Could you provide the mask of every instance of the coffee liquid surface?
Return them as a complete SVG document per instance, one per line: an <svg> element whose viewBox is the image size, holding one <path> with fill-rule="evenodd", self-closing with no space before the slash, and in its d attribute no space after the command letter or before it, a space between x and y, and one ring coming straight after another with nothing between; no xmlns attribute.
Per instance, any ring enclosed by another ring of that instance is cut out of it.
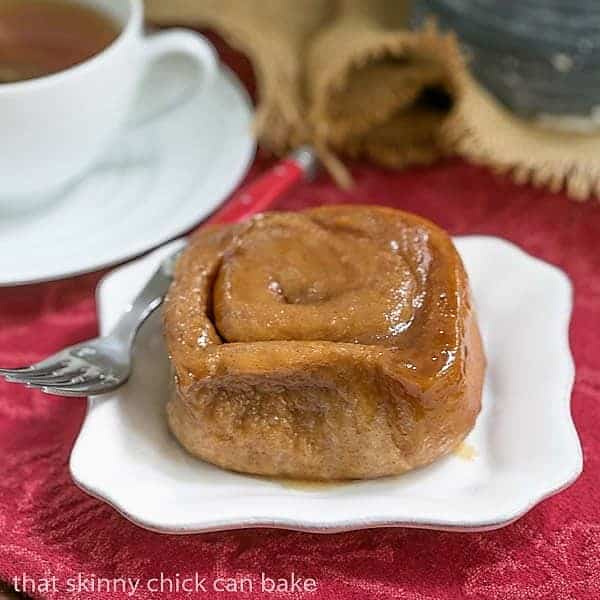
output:
<svg viewBox="0 0 600 600"><path fill-rule="evenodd" d="M95 9L64 0L0 0L0 85L40 77L61 71L83 62L101 52L117 38L120 32L120 26L109 16Z"/></svg>

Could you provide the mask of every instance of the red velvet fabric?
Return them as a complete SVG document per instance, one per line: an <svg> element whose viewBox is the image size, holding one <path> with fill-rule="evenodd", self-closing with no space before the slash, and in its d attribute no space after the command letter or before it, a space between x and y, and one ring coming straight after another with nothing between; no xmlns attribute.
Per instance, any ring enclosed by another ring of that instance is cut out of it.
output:
<svg viewBox="0 0 600 600"><path fill-rule="evenodd" d="M577 371L572 407L585 455L584 473L571 488L542 503L517 522L499 531L469 534L399 529L382 529L327 535L260 529L181 536L154 534L130 523L105 504L86 495L71 483L67 466L69 453L84 416L84 400L52 397L14 385L0 382L0 579L9 581L26 573L39 588L31 596L45 598L145 599L166 597L245 598L404 599L592 600L600 597L600 356L600 208L593 204L581 204L529 187L519 187L482 169L453 160L428 168L393 173L362 164L353 168L357 186L350 194L337 189L326 176L300 187L281 200L277 208L291 210L328 203L375 202L422 214L455 234L480 233L505 237L529 252L566 270L573 282L576 296L570 335ZM94 292L100 273L67 280L0 291L0 364L8 366L32 363L66 345L94 336L97 332ZM144 586L162 573L173 581L191 576L205 577L206 592L188 593L153 593ZM137 593L85 590L69 591L78 575L84 583L101 578L140 577ZM260 576L290 579L292 572L301 577L316 579L317 590L312 592L261 592ZM250 578L254 583L252 593L216 592L210 588L217 577ZM270 163L260 156L247 178L251 180ZM247 63L236 63L248 75Z"/></svg>

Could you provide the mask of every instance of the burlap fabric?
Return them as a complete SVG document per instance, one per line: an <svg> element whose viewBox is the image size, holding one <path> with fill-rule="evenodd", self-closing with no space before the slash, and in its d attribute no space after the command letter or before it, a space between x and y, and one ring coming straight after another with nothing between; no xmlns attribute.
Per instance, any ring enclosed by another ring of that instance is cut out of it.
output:
<svg viewBox="0 0 600 600"><path fill-rule="evenodd" d="M520 119L503 108L472 79L454 36L441 33L432 23L417 32L407 30L407 3L398 0L203 0L146 0L148 20L161 25L177 24L215 28L229 43L249 55L256 73L259 100L255 125L261 145L280 155L304 142L312 144L339 183L349 184L348 174L336 156L364 158L395 169L411 164L428 164L443 155L458 154L503 172L511 172L516 180L567 192L578 200L600 195L600 135L552 130Z"/></svg>

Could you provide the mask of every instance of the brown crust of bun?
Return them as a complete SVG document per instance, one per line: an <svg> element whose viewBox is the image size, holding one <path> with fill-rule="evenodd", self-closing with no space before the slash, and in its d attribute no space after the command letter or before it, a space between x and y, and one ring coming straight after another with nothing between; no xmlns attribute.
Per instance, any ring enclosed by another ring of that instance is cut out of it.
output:
<svg viewBox="0 0 600 600"><path fill-rule="evenodd" d="M472 428L480 410L485 358L463 264L447 234L430 222L410 214L386 208L334 206L293 213L271 213L238 225L205 228L196 235L177 264L175 279L164 306L164 330L174 374L174 393L167 406L168 425L181 444L193 455L224 468L240 472L288 478L330 480L370 478L398 474L429 463L455 449ZM406 292L396 312L406 318L406 325L388 335L379 328L378 309L390 321L387 296L377 305L379 279L406 272L415 284L402 287L400 281L390 281L390 293ZM285 280L290 297L264 296L259 277L250 266L264 263L261 251L273 256L273 247L281 250L264 271ZM300 246L323 234L322 248L341 260L340 274L324 282L312 277L329 259L312 258L314 251L302 253ZM299 287L297 273L288 267L297 251L305 277L312 282L308 293ZM367 264L356 278L344 278L345 247L358 265ZM331 315L341 314L338 295L349 300L344 314L355 315L339 323ZM391 241L398 258L385 256ZM346 279L356 282L356 289L344 288ZM389 271L373 274L373 269L389 267ZM260 289L249 289L248 281Z"/></svg>

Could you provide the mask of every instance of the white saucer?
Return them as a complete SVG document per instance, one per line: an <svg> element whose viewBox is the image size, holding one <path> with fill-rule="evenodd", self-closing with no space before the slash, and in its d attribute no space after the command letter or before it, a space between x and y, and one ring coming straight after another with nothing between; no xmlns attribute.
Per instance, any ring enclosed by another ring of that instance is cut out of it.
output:
<svg viewBox="0 0 600 600"><path fill-rule="evenodd" d="M109 503L129 519L143 527L162 532L189 533L254 526L281 527L322 533L382 526L402 526L465 531L493 529L509 524L547 497L563 489L576 479L582 468L582 453L569 408L574 369L567 336L572 304L570 282L562 271L530 256L503 240L487 237L468 237L455 240L469 273L489 364L481 413L463 451L440 460L430 466L399 477L311 488L295 487L280 481L231 473L188 456L168 432L164 412L169 386L169 371L157 313L142 327L136 348L132 379L115 393L90 400L88 413L71 455L70 468L74 481L87 492ZM172 244L109 274L99 286L98 301L102 331L106 333L164 256L175 249Z"/></svg>
<svg viewBox="0 0 600 600"><path fill-rule="evenodd" d="M255 144L250 131L252 105L243 87L228 69L222 67L222 74L211 88L203 94L194 95L175 109L142 125L133 126L115 143L100 164L59 198L32 212L12 215L0 214L0 285L14 285L54 279L99 269L140 254L184 233L215 209L238 184L253 157ZM174 56L153 71L143 91L144 109L169 96L170 90L190 88L193 78L189 64Z"/></svg>

